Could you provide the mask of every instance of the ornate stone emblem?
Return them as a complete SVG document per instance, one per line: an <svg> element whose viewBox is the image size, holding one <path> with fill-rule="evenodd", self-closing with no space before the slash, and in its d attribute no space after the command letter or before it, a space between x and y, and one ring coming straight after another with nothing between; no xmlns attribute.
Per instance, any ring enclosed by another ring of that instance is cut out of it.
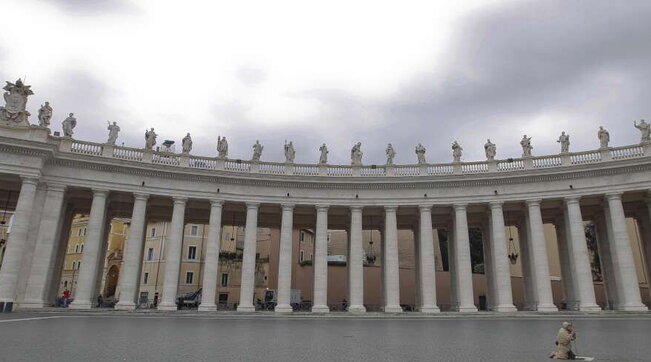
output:
<svg viewBox="0 0 651 362"><path fill-rule="evenodd" d="M26 109L27 97L33 94L29 86L24 84L20 78L15 83L7 82L6 86L3 88L6 92L4 94L5 106L0 108L0 121L12 125L25 126L29 126L28 118L30 114Z"/></svg>

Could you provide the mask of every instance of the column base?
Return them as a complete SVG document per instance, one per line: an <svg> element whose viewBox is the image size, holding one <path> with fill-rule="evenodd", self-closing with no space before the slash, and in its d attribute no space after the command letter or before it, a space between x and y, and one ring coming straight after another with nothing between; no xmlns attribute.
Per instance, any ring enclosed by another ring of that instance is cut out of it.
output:
<svg viewBox="0 0 651 362"><path fill-rule="evenodd" d="M401 313L403 312L402 307L401 307L398 305L389 305L384 307L384 312L387 313Z"/></svg>
<svg viewBox="0 0 651 362"><path fill-rule="evenodd" d="M420 313L431 314L440 312L440 308L439 310L438 306L435 305L433 306L422 306L419 310Z"/></svg>
<svg viewBox="0 0 651 362"><path fill-rule="evenodd" d="M314 313L329 313L330 311L328 306L324 305L315 305L311 308L311 312Z"/></svg>
<svg viewBox="0 0 651 362"><path fill-rule="evenodd" d="M472 306L468 305L470 306L460 306L455 308L454 310L457 312L476 312L478 311L477 307L473 305Z"/></svg>
<svg viewBox="0 0 651 362"><path fill-rule="evenodd" d="M517 308L513 305L505 304L506 305L502 305L494 306L493 309L494 312L501 312L499 313L506 312L517 312Z"/></svg>
<svg viewBox="0 0 651 362"><path fill-rule="evenodd" d="M558 309L555 305L551 304L541 304L537 306L536 311L541 312L557 312L558 310Z"/></svg>
<svg viewBox="0 0 651 362"><path fill-rule="evenodd" d="M93 304L89 302L79 302L75 303L74 301L70 304L69 304L68 308L72 310L83 310L92 309Z"/></svg>
<svg viewBox="0 0 651 362"><path fill-rule="evenodd" d="M245 305L239 304L236 310L238 312L254 312L255 310L255 306L251 305Z"/></svg>
<svg viewBox="0 0 651 362"><path fill-rule="evenodd" d="M291 313L293 312L293 308L288 304L284 304L282 305L280 304L275 306L274 312L279 313Z"/></svg>
<svg viewBox="0 0 651 362"><path fill-rule="evenodd" d="M578 308L579 311L600 311L603 309L600 307L596 304L580 304Z"/></svg>
<svg viewBox="0 0 651 362"><path fill-rule="evenodd" d="M213 312L217 310L217 306L214 304L205 304L203 303L199 305L198 310L198 311L203 312Z"/></svg>
<svg viewBox="0 0 651 362"><path fill-rule="evenodd" d="M173 311L178 309L177 305L176 304L168 303L160 303L162 304L158 305L157 309L161 311Z"/></svg>
<svg viewBox="0 0 651 362"><path fill-rule="evenodd" d="M136 308L136 307L135 303L123 302L125 303L119 302L114 306L115 311L116 310L124 310L122 311L129 310L135 310Z"/></svg>
<svg viewBox="0 0 651 362"><path fill-rule="evenodd" d="M353 313L364 313L366 312L366 308L362 305L352 305L348 307L348 312Z"/></svg>
<svg viewBox="0 0 651 362"><path fill-rule="evenodd" d="M616 309L618 311L647 311L649 310L645 305L641 304L636 304L632 305L618 305Z"/></svg>

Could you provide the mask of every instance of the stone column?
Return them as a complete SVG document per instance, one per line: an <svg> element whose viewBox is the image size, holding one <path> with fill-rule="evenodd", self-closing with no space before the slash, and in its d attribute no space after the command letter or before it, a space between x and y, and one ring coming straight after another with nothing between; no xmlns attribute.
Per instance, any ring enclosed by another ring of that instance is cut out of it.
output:
<svg viewBox="0 0 651 362"><path fill-rule="evenodd" d="M159 310L177 310L176 300L178 289L178 285L181 259L182 255L182 248L185 220L185 210L187 198L177 197L173 197L173 210L172 219L170 225L170 232L165 254L165 262L164 279L162 299L158 307Z"/></svg>
<svg viewBox="0 0 651 362"><path fill-rule="evenodd" d="M646 205L643 210L640 211L638 215L638 224L641 232L642 240L643 257L645 260L647 266L646 271L647 281L651 280L651 191L647 192Z"/></svg>
<svg viewBox="0 0 651 362"><path fill-rule="evenodd" d="M433 244L433 234L431 214L432 205L419 205L420 214L419 247L420 273L420 289L421 303L420 312L425 313L436 313L440 311L436 303L436 293L435 258Z"/></svg>
<svg viewBox="0 0 651 362"><path fill-rule="evenodd" d="M362 221L362 211L363 207L359 206L350 206L351 213L350 240L348 267L349 269L349 294L350 304L348 308L348 312L358 312L362 313L366 311L364 304L364 281L363 258L363 244Z"/></svg>
<svg viewBox="0 0 651 362"><path fill-rule="evenodd" d="M567 216L565 212L562 217L557 217L555 224L556 233L558 248L561 279L565 304L568 310L574 310L578 308L578 304L574 286L575 285L574 280L575 279L573 269L570 262L572 253L569 244Z"/></svg>
<svg viewBox="0 0 651 362"><path fill-rule="evenodd" d="M146 213L148 194L135 193L131 221L124 249L123 265L120 271L118 288L120 292L119 297L119 302L115 305L115 309L120 310L134 310L138 301L138 295L141 271L141 264L143 257L144 239L146 224Z"/></svg>
<svg viewBox="0 0 651 362"><path fill-rule="evenodd" d="M611 244L611 254L614 260L613 264L615 273L616 284L618 288L618 296L617 309L628 311L640 311L647 310L646 306L642 304L641 299L636 269L626 224L625 216L621 198L621 193L611 193L606 195L611 222L613 238L610 242Z"/></svg>
<svg viewBox="0 0 651 362"><path fill-rule="evenodd" d="M218 279L219 255L221 243L221 229L223 201L219 200L210 200L211 208L210 214L205 263L204 264L204 272L202 284L202 302L197 310L202 311L215 311L217 307L215 303L217 283Z"/></svg>
<svg viewBox="0 0 651 362"><path fill-rule="evenodd" d="M313 305L311 311L315 313L328 313L329 309L327 302L328 276L327 251L328 217L328 205L316 205L316 229L313 266L314 278L314 282Z"/></svg>
<svg viewBox="0 0 651 362"><path fill-rule="evenodd" d="M41 308L51 304L48 294L49 288L48 282L52 277L49 273L53 273L59 244L61 243L60 236L61 220L63 216L63 203L65 192L65 186L54 184L47 184L47 192L44 206L44 210L38 230L37 242L34 253L30 274L28 279L25 300L21 303L21 307L32 308Z"/></svg>
<svg viewBox="0 0 651 362"><path fill-rule="evenodd" d="M384 312L398 313L403 311L400 305L399 259L398 254L398 240L397 217L396 212L398 206L385 206L385 215L384 240L385 245L383 255L384 262L383 266L385 303Z"/></svg>
<svg viewBox="0 0 651 362"><path fill-rule="evenodd" d="M529 237L527 241L532 273L535 287L534 292L536 303L536 310L545 312L558 310L553 301L547 251L544 230L544 226L541 213L540 204L541 200L526 200L527 210L527 219L528 223Z"/></svg>
<svg viewBox="0 0 651 362"><path fill-rule="evenodd" d="M96 292L98 281L98 270L103 267L104 260L100 260L99 256L104 240L104 229L106 218L108 190L98 190L94 189L86 236L82 258L75 291L74 301L70 304L69 308L74 309L89 309L95 304Z"/></svg>
<svg viewBox="0 0 651 362"><path fill-rule="evenodd" d="M572 269L574 278L575 296L578 297L578 309L582 311L596 311L601 309L596 303L589 257L585 235L583 220L580 207L579 197L565 197L565 202L567 218L567 238L570 253L570 266Z"/></svg>
<svg viewBox="0 0 651 362"><path fill-rule="evenodd" d="M531 253L534 251L530 250L531 231L529 225L528 216L525 210L524 220L519 220L516 225L519 238L521 268L523 276L524 298L524 310L536 311L537 295L535 291L536 287L536 281L534 277L533 265Z"/></svg>
<svg viewBox="0 0 651 362"><path fill-rule="evenodd" d="M470 249L469 232L467 218L467 204L454 204L454 227L453 238L455 276L455 281L456 299L457 305L455 309L460 312L477 312L474 300L471 259L470 254Z"/></svg>
<svg viewBox="0 0 651 362"><path fill-rule="evenodd" d="M492 310L495 303L495 274L493 266L493 256L491 247L492 227L490 222L482 223L482 238L484 262L484 273L486 281L486 310ZM490 221L490 212L487 217Z"/></svg>
<svg viewBox="0 0 651 362"><path fill-rule="evenodd" d="M511 312L516 311L512 298L511 280L509 260L507 256L508 252L503 213L502 202L491 202L490 205L491 212L490 216L491 222L491 246L492 262L495 273L494 283L495 281L495 304L493 304L493 310L499 312Z"/></svg>
<svg viewBox="0 0 651 362"><path fill-rule="evenodd" d="M275 308L275 312L282 313L292 312L291 299L291 281L292 257L293 215L294 204L281 204L282 210L280 236L278 272L277 304Z"/></svg>
<svg viewBox="0 0 651 362"><path fill-rule="evenodd" d="M250 312L255 310L253 303L255 283L255 271L257 239L257 224L259 203L246 203L247 211L245 229L244 245L241 278L240 297L240 301L236 311L241 312Z"/></svg>
<svg viewBox="0 0 651 362"><path fill-rule="evenodd" d="M607 202L604 206L604 212L597 215L594 221L597 235L597 244L600 262L601 271L602 275L607 303L605 309L616 310L616 301L618 301L616 281L615 279L614 272L613 258L610 251L612 235L612 227L608 226L610 223L610 216L606 209L608 209Z"/></svg>

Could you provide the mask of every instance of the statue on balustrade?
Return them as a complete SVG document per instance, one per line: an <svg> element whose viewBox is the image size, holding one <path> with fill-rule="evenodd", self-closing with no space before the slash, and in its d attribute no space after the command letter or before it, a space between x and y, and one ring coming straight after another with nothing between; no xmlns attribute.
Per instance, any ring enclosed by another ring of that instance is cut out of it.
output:
<svg viewBox="0 0 651 362"><path fill-rule="evenodd" d="M73 129L76 127L77 123L76 118L75 118L73 113L69 113L69 115L62 123L63 132L65 137L72 137L73 135Z"/></svg>
<svg viewBox="0 0 651 362"><path fill-rule="evenodd" d="M496 155L496 145L491 142L488 138L487 141L484 146L485 150L486 157L488 161L494 160L494 159Z"/></svg>
<svg viewBox="0 0 651 362"><path fill-rule="evenodd" d="M327 162L328 152L329 152L325 143L323 143L323 145L319 148L320 154L319 163L322 164L327 164Z"/></svg>
<svg viewBox="0 0 651 362"><path fill-rule="evenodd" d="M415 151L417 158L418 164L420 164L421 165L426 163L425 155L426 151L426 148L420 143L416 146Z"/></svg>
<svg viewBox="0 0 651 362"><path fill-rule="evenodd" d="M293 163L295 158L295 150L293 144L291 140L288 144L286 140L285 139L284 151L286 160L284 161L287 163Z"/></svg>
<svg viewBox="0 0 651 362"><path fill-rule="evenodd" d="M455 140L452 145L453 155L453 162L461 162L462 153L463 149L456 140Z"/></svg>
<svg viewBox="0 0 651 362"><path fill-rule="evenodd" d="M522 147L523 151L523 157L531 157L532 155L532 151L533 147L531 145L531 137L527 137L527 135L523 135L523 137L520 143Z"/></svg>
<svg viewBox="0 0 651 362"><path fill-rule="evenodd" d="M189 154L192 149L192 140L189 132L182 140L182 153L187 155L188 154Z"/></svg>
<svg viewBox="0 0 651 362"><path fill-rule="evenodd" d="M392 145L390 142L387 146L385 153L387 158L386 165L393 165L393 160L396 154L397 154L392 146Z"/></svg>
<svg viewBox="0 0 651 362"><path fill-rule="evenodd" d="M259 143L259 140L256 140L256 142L253 146L253 155L251 160L254 161L260 161L260 158L264 147Z"/></svg>
<svg viewBox="0 0 651 362"><path fill-rule="evenodd" d="M48 104L50 103L46 101L44 105L41 105L41 106L38 112L39 126L42 127L49 127L53 111L52 107Z"/></svg>
<svg viewBox="0 0 651 362"><path fill-rule="evenodd" d="M118 135L120 128L114 120L113 124L111 124L111 123L107 121L108 125L107 129L109 130L109 134L108 139L106 143L111 145L115 145Z"/></svg>
<svg viewBox="0 0 651 362"><path fill-rule="evenodd" d="M634 126L641 131L641 143L643 144L647 144L651 142L651 124L648 123L647 124L643 118L639 123L634 122Z"/></svg>
<svg viewBox="0 0 651 362"><path fill-rule="evenodd" d="M154 128L152 128L148 131L146 130L145 134L145 138L146 142L145 147L146 150L153 150L154 145L156 144L156 139L157 135L154 131Z"/></svg>
<svg viewBox="0 0 651 362"><path fill-rule="evenodd" d="M569 152L570 138L568 134L567 136L564 130L559 137L560 138L556 141L561 144L561 153L567 153Z"/></svg>
<svg viewBox="0 0 651 362"><path fill-rule="evenodd" d="M610 140L610 136L608 131L601 126L600 125L598 133L598 137L600 141L600 148L603 149L608 148L608 145Z"/></svg>
<svg viewBox="0 0 651 362"><path fill-rule="evenodd" d="M218 158L222 159L226 159L228 155L228 143L225 136L223 137L218 136L217 148L218 154Z"/></svg>
<svg viewBox="0 0 651 362"><path fill-rule="evenodd" d="M362 158L363 154L361 150L361 142L356 143L351 150L351 164L354 166L361 166L362 164Z"/></svg>
<svg viewBox="0 0 651 362"><path fill-rule="evenodd" d="M30 86L24 84L21 79L17 79L16 83L6 82L6 86L3 88L6 92L4 94L5 106L0 108L0 121L10 125L29 126L28 118L30 114L26 109L26 105L28 96L35 94L31 91Z"/></svg>

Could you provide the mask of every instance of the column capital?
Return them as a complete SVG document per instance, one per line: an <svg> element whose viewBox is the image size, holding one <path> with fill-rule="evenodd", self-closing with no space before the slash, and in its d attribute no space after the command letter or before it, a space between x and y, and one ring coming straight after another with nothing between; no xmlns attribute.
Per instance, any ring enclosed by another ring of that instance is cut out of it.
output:
<svg viewBox="0 0 651 362"><path fill-rule="evenodd" d="M495 209L497 208L501 209L504 203L503 201L491 201L490 200L489 205L491 209Z"/></svg>
<svg viewBox="0 0 651 362"><path fill-rule="evenodd" d="M463 211L467 210L468 204L466 203L457 203L452 205L455 211Z"/></svg>
<svg viewBox="0 0 651 362"><path fill-rule="evenodd" d="M431 211L432 207L433 209L433 204L422 204L418 205L418 207L421 212L426 211L432 212Z"/></svg>
<svg viewBox="0 0 651 362"><path fill-rule="evenodd" d="M48 191L63 192L66 190L67 186L62 184L55 183L51 183L47 182L46 185Z"/></svg>
<svg viewBox="0 0 651 362"><path fill-rule="evenodd" d="M138 200L145 201L149 198L150 195L147 193L133 192L134 200Z"/></svg>
<svg viewBox="0 0 651 362"><path fill-rule="evenodd" d="M359 211L361 212L363 210L364 206L356 205L352 205L354 206L350 206L350 210L353 211Z"/></svg>
<svg viewBox="0 0 651 362"><path fill-rule="evenodd" d="M542 199L528 199L524 201L527 206L540 206Z"/></svg>
<svg viewBox="0 0 651 362"><path fill-rule="evenodd" d="M385 205L384 207L385 211L390 212L396 212L399 206L391 205Z"/></svg>
<svg viewBox="0 0 651 362"><path fill-rule="evenodd" d="M574 196L568 196L564 197L564 202L567 204L579 203L580 201L581 196L576 195Z"/></svg>
<svg viewBox="0 0 651 362"><path fill-rule="evenodd" d="M621 192L608 192L610 193L606 193L605 196L606 200L620 200L623 193Z"/></svg>
<svg viewBox="0 0 651 362"><path fill-rule="evenodd" d="M110 191L107 189L98 189L94 188L92 189L93 195L93 197L98 197L96 196L105 197L103 198L107 197Z"/></svg>
<svg viewBox="0 0 651 362"><path fill-rule="evenodd" d="M316 204L315 207L317 211L328 211L330 205L324 204Z"/></svg>
<svg viewBox="0 0 651 362"><path fill-rule="evenodd" d="M209 201L211 205L211 207L220 207L220 209L223 205L224 201L220 199L210 199Z"/></svg>
<svg viewBox="0 0 651 362"><path fill-rule="evenodd" d="M29 184L38 185L39 179L39 177L29 176L21 175L20 177L23 184Z"/></svg>
<svg viewBox="0 0 651 362"><path fill-rule="evenodd" d="M292 211L294 209L295 205L294 203L283 203L282 202L281 207L284 212L285 210Z"/></svg>
<svg viewBox="0 0 651 362"><path fill-rule="evenodd" d="M247 209L258 209L260 205L260 203L256 202L246 202L246 205Z"/></svg>
<svg viewBox="0 0 651 362"><path fill-rule="evenodd" d="M175 205L185 205L188 200L188 198L186 197L173 197L173 201Z"/></svg>

